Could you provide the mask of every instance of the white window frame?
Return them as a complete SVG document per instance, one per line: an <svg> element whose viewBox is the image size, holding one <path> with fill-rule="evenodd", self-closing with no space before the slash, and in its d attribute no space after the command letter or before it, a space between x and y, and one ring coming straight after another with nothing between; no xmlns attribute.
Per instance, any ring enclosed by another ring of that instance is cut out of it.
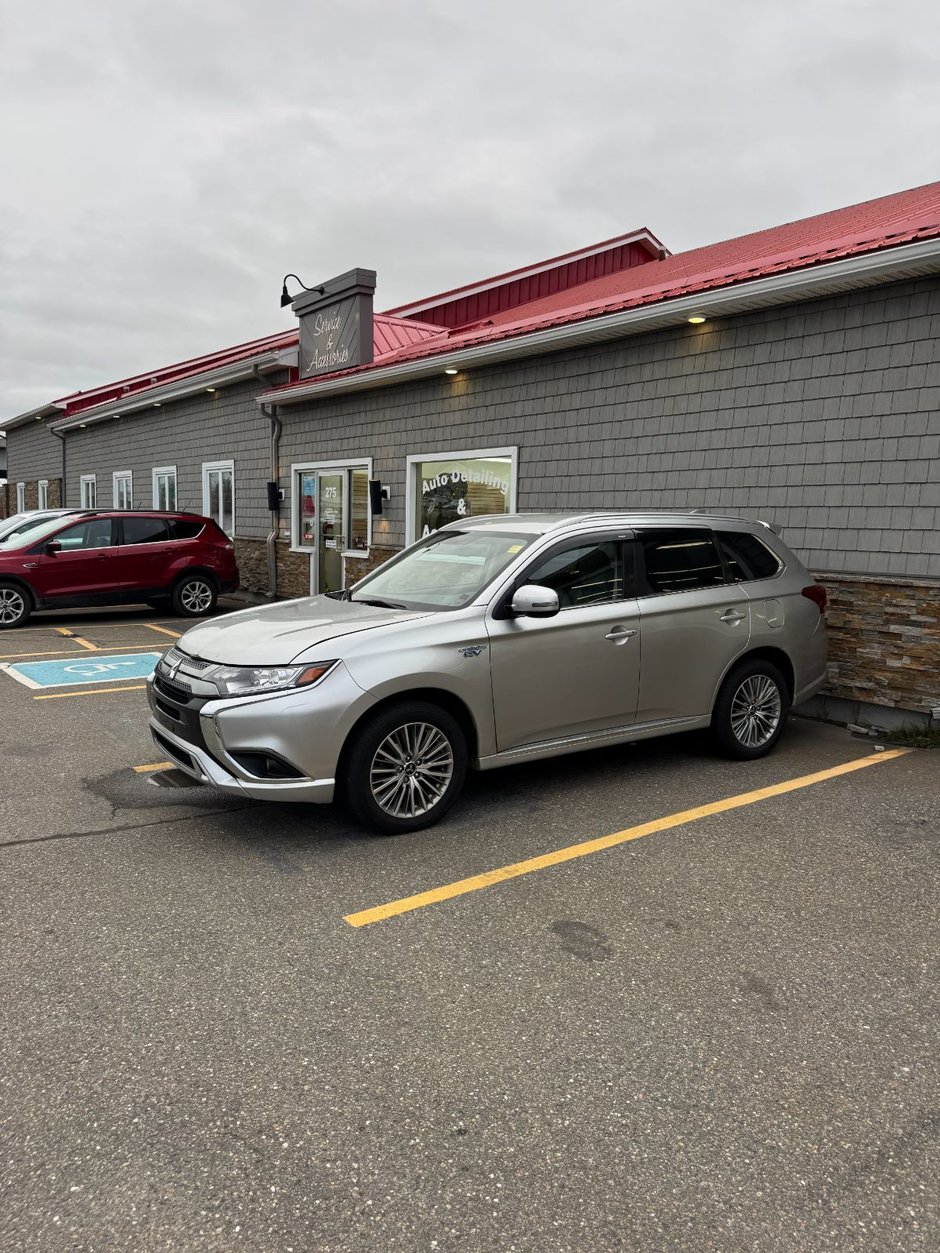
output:
<svg viewBox="0 0 940 1253"><path fill-rule="evenodd" d="M114 510L131 510L133 507L133 474L131 470L125 471L113 472L112 477L112 502ZM121 480L126 480L127 484L127 505L119 505L118 500L118 485Z"/></svg>
<svg viewBox="0 0 940 1253"><path fill-rule="evenodd" d="M80 508L85 509L93 510L97 508L97 483L96 474L80 475ZM86 497L89 493L93 498L90 503L86 503ZM91 488L90 493L86 489Z"/></svg>
<svg viewBox="0 0 940 1253"><path fill-rule="evenodd" d="M174 510L178 508L178 488L177 465L157 467L152 469L152 500L154 509L159 511L162 507L159 500L158 478L163 477L168 478L172 477L174 485Z"/></svg>
<svg viewBox="0 0 940 1253"><path fill-rule="evenodd" d="M22 513L26 511L26 486L25 482L17 482L16 487L16 513Z"/></svg>
<svg viewBox="0 0 940 1253"><path fill-rule="evenodd" d="M207 517L213 517L209 510L209 474L213 472L230 472L232 476L232 528L230 538L234 537L236 533L236 484L234 459L202 463L202 495L203 515Z"/></svg>
<svg viewBox="0 0 940 1253"><path fill-rule="evenodd" d="M510 477L508 507L508 513L515 513L517 508L518 446L492 449L460 450L444 452L438 451L408 455L406 459L406 525L405 536L406 544L410 544L420 538L416 533L416 513L415 506L417 466L425 462L444 462L458 460L477 460L500 457L510 458Z"/></svg>
<svg viewBox="0 0 940 1253"><path fill-rule="evenodd" d="M48 480L39 480L37 484L37 508L41 510L48 509Z"/></svg>
<svg viewBox="0 0 940 1253"><path fill-rule="evenodd" d="M291 464L290 470L291 528L290 535L291 551L310 555L317 553L317 546L306 546L299 544L301 517L298 496L295 489L297 474L324 471L366 469L369 481L373 479L373 458L367 457ZM342 549L342 555L360 559L368 557L371 548L373 535L373 522L371 502L368 511L368 523L367 546L366 550L352 549ZM348 514L349 501L345 505Z"/></svg>

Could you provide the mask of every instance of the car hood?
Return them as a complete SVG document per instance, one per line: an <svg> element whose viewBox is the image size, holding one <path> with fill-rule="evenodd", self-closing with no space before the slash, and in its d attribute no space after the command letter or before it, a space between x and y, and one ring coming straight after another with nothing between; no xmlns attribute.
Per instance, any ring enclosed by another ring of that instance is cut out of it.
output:
<svg viewBox="0 0 940 1253"><path fill-rule="evenodd" d="M185 633L178 643L183 651L206 661L235 665L286 665L313 649L318 649L344 637L429 616L427 611L392 610L350 601L338 601L323 595L235 612L197 625ZM333 659L326 651L322 659Z"/></svg>

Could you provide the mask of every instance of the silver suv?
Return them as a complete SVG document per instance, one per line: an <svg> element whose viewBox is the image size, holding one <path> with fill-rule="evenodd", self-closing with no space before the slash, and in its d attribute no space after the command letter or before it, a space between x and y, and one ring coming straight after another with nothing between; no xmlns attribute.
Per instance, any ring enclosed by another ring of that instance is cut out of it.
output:
<svg viewBox="0 0 940 1253"><path fill-rule="evenodd" d="M191 628L159 663L148 688L152 734L161 751L192 777L233 794L280 801L329 802L339 793L361 823L384 834L411 831L438 821L458 799L469 765L479 770L696 728L709 728L719 751L732 758L754 759L770 751L781 734L789 707L820 690L826 672L825 593L766 523L698 513L489 515L455 522L421 539L346 591L244 610Z"/></svg>

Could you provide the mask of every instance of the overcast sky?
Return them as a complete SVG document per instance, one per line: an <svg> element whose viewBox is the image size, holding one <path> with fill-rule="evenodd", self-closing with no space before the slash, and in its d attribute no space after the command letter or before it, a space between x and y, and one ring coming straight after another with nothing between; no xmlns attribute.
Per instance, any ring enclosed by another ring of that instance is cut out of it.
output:
<svg viewBox="0 0 940 1253"><path fill-rule="evenodd" d="M0 421L62 395L293 326L292 314L278 307L281 278L293 270L310 286L356 265L378 271L377 310L647 225L675 252L940 178L940 7L935 0L664 0L332 0L83 0L0 0Z"/></svg>

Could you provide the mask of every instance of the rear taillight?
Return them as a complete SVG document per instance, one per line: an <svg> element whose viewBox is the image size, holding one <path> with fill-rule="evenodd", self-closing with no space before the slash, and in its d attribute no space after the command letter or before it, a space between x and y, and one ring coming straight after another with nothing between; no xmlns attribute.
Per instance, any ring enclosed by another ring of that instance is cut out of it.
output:
<svg viewBox="0 0 940 1253"><path fill-rule="evenodd" d="M803 588L801 594L815 603L822 614L826 612L828 598L825 588L819 584L814 584Z"/></svg>

